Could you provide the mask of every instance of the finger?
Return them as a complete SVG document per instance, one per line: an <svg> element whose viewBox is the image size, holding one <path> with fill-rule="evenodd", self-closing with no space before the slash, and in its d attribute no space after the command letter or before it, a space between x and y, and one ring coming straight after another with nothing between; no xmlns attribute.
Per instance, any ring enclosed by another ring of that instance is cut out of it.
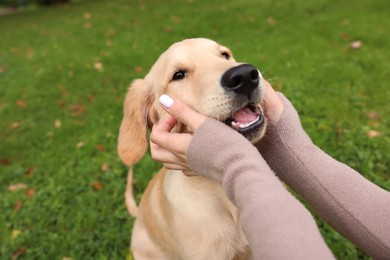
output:
<svg viewBox="0 0 390 260"><path fill-rule="evenodd" d="M150 138L151 142L159 146L160 147L173 152L174 153L181 156L183 158L185 158L185 155L191 141L192 135L188 133L173 133L162 130L157 126L151 131Z"/></svg>
<svg viewBox="0 0 390 260"><path fill-rule="evenodd" d="M195 111L185 104L177 100L173 100L172 98L167 95L163 94L160 98L159 100L165 110L178 121L189 127L194 131L198 129L201 124L207 119L207 117Z"/></svg>
<svg viewBox="0 0 390 260"><path fill-rule="evenodd" d="M162 148L155 144L151 142L150 145L151 151L151 155L153 160L165 163L170 163L183 164L185 163L185 159L182 158L163 148Z"/></svg>
<svg viewBox="0 0 390 260"><path fill-rule="evenodd" d="M163 163L163 165L166 169L171 170L178 170L183 171L183 172L186 176L187 174L185 173L191 172L191 170L187 167L189 166L179 164L171 163ZM191 174L189 174L187 175L192 175ZM193 175L194 175L193 173L192 176Z"/></svg>
<svg viewBox="0 0 390 260"><path fill-rule="evenodd" d="M168 114L169 115L165 115L157 124L153 125L153 131L164 132L170 132L175 126L177 122L177 121L175 118Z"/></svg>

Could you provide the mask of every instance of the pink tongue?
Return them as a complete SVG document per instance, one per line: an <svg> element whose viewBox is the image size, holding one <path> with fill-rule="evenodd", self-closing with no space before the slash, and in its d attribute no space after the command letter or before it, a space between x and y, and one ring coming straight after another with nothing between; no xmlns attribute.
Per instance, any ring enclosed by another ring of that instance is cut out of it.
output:
<svg viewBox="0 0 390 260"><path fill-rule="evenodd" d="M250 109L248 108L244 108L240 110L233 114L233 116L232 116L235 122L245 124L249 123L253 121L257 118L257 115Z"/></svg>

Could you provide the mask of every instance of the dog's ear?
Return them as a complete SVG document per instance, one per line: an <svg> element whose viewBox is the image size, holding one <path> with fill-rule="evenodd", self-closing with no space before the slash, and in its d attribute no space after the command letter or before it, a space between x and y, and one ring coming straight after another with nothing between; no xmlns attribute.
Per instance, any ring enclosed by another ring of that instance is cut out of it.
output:
<svg viewBox="0 0 390 260"><path fill-rule="evenodd" d="M124 104L124 113L122 122L120 127L118 141L117 149L120 159L127 165L133 165L140 160L148 149L148 145L147 132L152 123L157 120L156 111L152 107L154 100L151 90L147 85L144 80L139 79L134 81L128 90Z"/></svg>

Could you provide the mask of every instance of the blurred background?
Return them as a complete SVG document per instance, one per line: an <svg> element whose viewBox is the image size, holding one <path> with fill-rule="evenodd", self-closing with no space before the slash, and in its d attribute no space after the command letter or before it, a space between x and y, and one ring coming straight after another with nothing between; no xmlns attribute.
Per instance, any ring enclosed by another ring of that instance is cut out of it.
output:
<svg viewBox="0 0 390 260"><path fill-rule="evenodd" d="M256 0L185 0L115 0L111 1L31 0L0 0L0 259L131 259L129 248L131 229L134 220L126 212L123 196L127 173L116 153L117 132L121 121L124 96L131 81L145 76L157 57L173 43L186 38L199 37L210 38L230 48L237 60L255 64L276 90L281 91L291 100L301 116L302 123L314 142L332 156L358 170L367 178L383 188L390 191L390 135L390 94L388 84L390 77L390 6L387 0L302 0L298 1ZM338 259L370 259L321 220L317 220L323 236ZM160 166L147 155L135 168L135 191L138 201L149 180Z"/></svg>

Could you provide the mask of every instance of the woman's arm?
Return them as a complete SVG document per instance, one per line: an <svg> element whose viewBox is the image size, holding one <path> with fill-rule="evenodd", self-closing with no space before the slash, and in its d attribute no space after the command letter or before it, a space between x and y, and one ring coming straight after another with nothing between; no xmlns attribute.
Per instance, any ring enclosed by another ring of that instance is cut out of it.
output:
<svg viewBox="0 0 390 260"><path fill-rule="evenodd" d="M334 159L315 146L302 127L298 115L292 105L283 95L279 95L284 104L284 110L277 122L268 127L266 135L256 146L268 164L281 180L305 199L320 217L369 255L379 259L390 259L390 193L375 185L363 177L357 172L346 165Z"/></svg>

